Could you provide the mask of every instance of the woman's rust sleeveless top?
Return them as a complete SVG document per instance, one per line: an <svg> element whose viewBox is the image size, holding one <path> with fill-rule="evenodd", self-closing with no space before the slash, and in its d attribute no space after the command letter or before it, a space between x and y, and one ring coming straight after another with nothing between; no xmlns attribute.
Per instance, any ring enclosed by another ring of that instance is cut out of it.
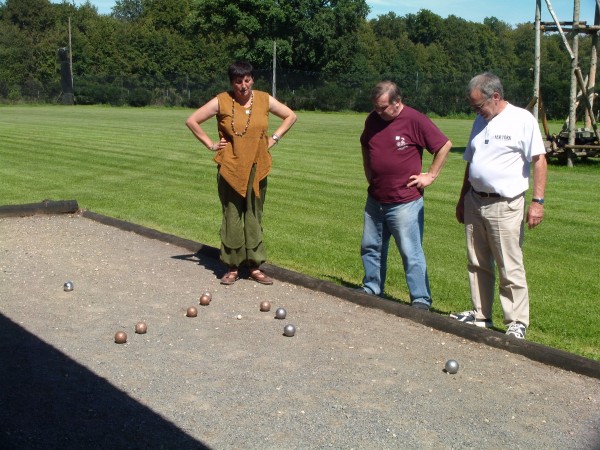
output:
<svg viewBox="0 0 600 450"><path fill-rule="evenodd" d="M219 112L217 116L219 136L227 139L227 145L215 154L214 161L220 166L219 173L236 192L245 197L252 165L256 163L257 166L253 184L253 192L259 197L259 182L265 178L271 170L272 160L268 147L268 133L269 93L254 90L252 107L248 110L234 100L232 92L224 92L217 95L219 106Z"/></svg>

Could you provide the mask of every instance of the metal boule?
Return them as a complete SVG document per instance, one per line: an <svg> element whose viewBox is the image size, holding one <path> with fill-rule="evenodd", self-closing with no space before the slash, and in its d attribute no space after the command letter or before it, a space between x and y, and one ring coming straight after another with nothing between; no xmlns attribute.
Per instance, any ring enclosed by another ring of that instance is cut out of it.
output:
<svg viewBox="0 0 600 450"><path fill-rule="evenodd" d="M445 371L448 373L452 374L456 374L457 373L459 369L459 365L457 361L453 359L451 359L446 362L445 367Z"/></svg>
<svg viewBox="0 0 600 450"><path fill-rule="evenodd" d="M208 293L202 294L199 300L199 304L203 306L207 306L210 304L211 300L212 299L210 294Z"/></svg>
<svg viewBox="0 0 600 450"><path fill-rule="evenodd" d="M266 301L264 301L260 303L260 311L264 312L268 312L270 310L271 306L270 302Z"/></svg>
<svg viewBox="0 0 600 450"><path fill-rule="evenodd" d="M126 333L122 331L117 331L114 338L115 343L119 344L123 344L127 342L127 335Z"/></svg>

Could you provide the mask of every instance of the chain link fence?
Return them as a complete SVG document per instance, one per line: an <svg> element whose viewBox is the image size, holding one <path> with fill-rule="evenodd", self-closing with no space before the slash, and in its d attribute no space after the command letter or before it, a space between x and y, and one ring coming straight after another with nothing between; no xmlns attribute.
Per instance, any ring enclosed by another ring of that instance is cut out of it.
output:
<svg viewBox="0 0 600 450"><path fill-rule="evenodd" d="M277 70L275 96L294 110L345 111L367 112L372 109L370 94L372 87L379 81L386 79L394 80L401 87L405 103L425 113L441 116L467 114L471 113L463 92L472 74L455 75L451 78L428 74L411 73L399 74L390 73L377 76L365 76L362 80L351 79L348 75L335 77L321 72L286 70ZM159 77L122 75L74 75L72 81L72 93L66 92L60 78L49 80L28 79L22 86L8 86L0 80L0 103L59 103L84 105L99 104L140 107L149 106L173 106L197 108L220 92L229 89L229 83L225 75L210 78L203 74L171 73ZM255 70L255 88L273 94L273 72L266 70ZM521 94L512 97L512 102L528 104L530 88L526 85L520 89ZM72 98L64 97L72 94Z"/></svg>

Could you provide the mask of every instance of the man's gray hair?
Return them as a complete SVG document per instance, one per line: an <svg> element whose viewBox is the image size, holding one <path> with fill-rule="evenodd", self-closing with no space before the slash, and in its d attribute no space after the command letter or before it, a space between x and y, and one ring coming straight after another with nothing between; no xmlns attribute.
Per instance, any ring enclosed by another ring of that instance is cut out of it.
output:
<svg viewBox="0 0 600 450"><path fill-rule="evenodd" d="M471 94L475 90L479 90L486 99L491 98L493 94L497 92L502 100L504 98L504 94L502 82L498 76L490 72L485 72L472 78L467 87L467 95Z"/></svg>

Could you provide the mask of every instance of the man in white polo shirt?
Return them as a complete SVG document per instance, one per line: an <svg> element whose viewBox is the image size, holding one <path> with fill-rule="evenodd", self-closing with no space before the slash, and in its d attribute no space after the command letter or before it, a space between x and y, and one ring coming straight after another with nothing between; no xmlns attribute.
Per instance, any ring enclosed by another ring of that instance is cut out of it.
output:
<svg viewBox="0 0 600 450"><path fill-rule="evenodd" d="M524 233L524 217L530 229L540 224L544 214L544 197L547 169L544 145L537 121L529 111L510 104L505 100L501 81L496 75L487 72L476 76L470 81L467 91L470 105L477 114L463 158L467 163L463 185L456 209L456 215L459 222L465 224L469 277L473 310L450 315L460 321L483 327L491 327L495 280L495 265L499 275L499 296L507 329L506 334L524 340L529 321L529 298L521 246ZM529 189L530 166L533 166L533 195L529 202L524 193Z"/></svg>

